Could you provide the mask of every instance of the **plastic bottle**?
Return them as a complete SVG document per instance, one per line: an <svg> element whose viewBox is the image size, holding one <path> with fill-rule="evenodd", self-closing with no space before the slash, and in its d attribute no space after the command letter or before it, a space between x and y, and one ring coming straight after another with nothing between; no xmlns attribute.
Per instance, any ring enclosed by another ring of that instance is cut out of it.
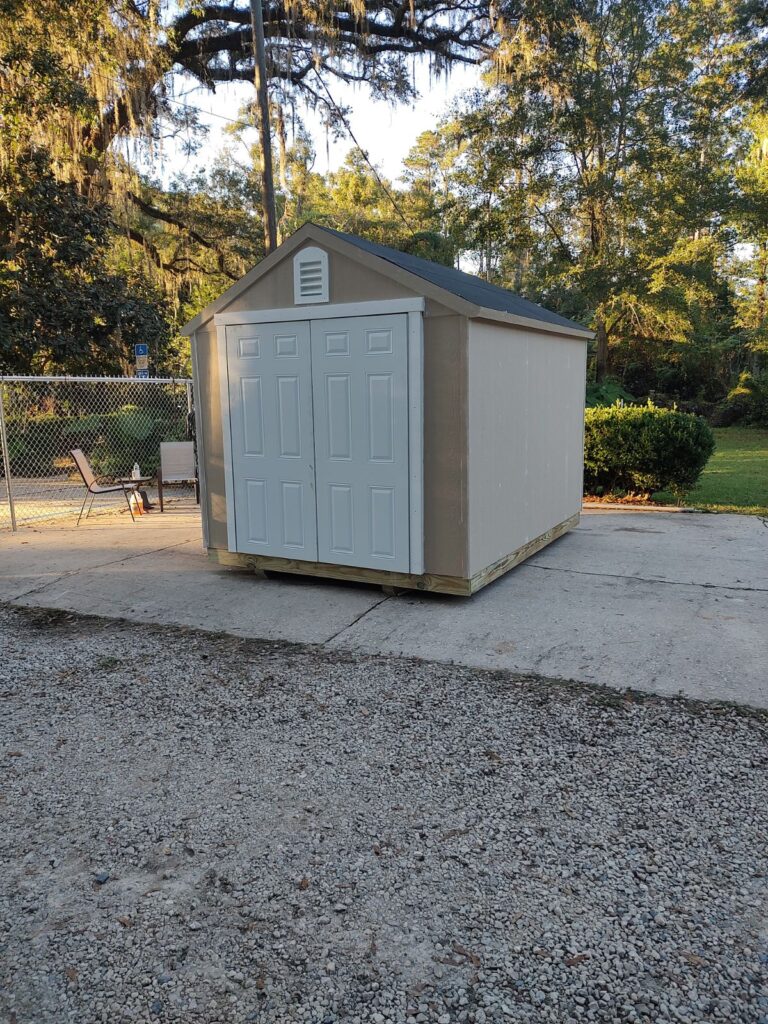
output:
<svg viewBox="0 0 768 1024"><path fill-rule="evenodd" d="M137 480L141 478L141 474L140 469L138 462L135 462L132 471L132 479Z"/></svg>

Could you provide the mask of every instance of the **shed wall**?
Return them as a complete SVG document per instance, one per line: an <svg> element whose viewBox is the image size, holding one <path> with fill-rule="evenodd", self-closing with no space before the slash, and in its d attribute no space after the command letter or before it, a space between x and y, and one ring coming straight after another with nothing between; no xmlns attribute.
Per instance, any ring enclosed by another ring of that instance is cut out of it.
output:
<svg viewBox="0 0 768 1024"><path fill-rule="evenodd" d="M195 336L196 356L199 384L196 407L196 430L202 432L205 486L204 492L201 496L202 513L207 525L208 546L227 550L227 527L221 409L219 382L217 341L215 331L198 331Z"/></svg>
<svg viewBox="0 0 768 1024"><path fill-rule="evenodd" d="M459 315L429 315L430 311L440 312L445 308L428 303L428 314L424 318L424 503L425 539L424 572L466 577L468 565L467 525L467 320ZM197 367L200 380L197 415L198 429L202 431L205 484L202 514L206 517L209 547L226 550L228 546L217 341L216 332L211 324L196 332ZM278 308L285 299L283 292L251 294L263 282L259 282L248 291L252 300L247 309ZM348 290L335 297L338 302L366 301L399 295L372 295L369 290ZM296 306L290 314L295 319L302 319L302 306ZM291 301L285 304L292 306L292 271L291 267Z"/></svg>
<svg viewBox="0 0 768 1024"><path fill-rule="evenodd" d="M424 316L424 513L425 533L424 564L426 572L443 575L467 577L469 561L468 538L467 437L468 424L467 363L468 319L454 314L445 316Z"/></svg>
<svg viewBox="0 0 768 1024"><path fill-rule="evenodd" d="M382 275L331 250L327 250L329 263L329 303L344 303L412 297L417 293ZM253 283L228 304L222 307L220 312L231 312L294 307L293 252L289 254L261 278Z"/></svg>
<svg viewBox="0 0 768 1024"><path fill-rule="evenodd" d="M480 571L581 511L583 456L583 428L587 342L543 332L480 321L469 322L468 375L469 576Z"/></svg>

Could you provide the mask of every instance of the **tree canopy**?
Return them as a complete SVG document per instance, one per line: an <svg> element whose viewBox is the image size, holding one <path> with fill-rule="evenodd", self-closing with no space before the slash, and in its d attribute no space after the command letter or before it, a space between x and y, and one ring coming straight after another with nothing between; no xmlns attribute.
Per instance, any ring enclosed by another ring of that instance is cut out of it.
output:
<svg viewBox="0 0 768 1024"><path fill-rule="evenodd" d="M28 333L30 316L21 330L18 298L9 294L24 277L33 293L31 266L19 264L19 244L12 225L20 188L35 186L24 168L46 166L61 187L71 186L97 217L110 221L113 244L108 258L121 270L141 263L148 293L158 289L167 296L178 320L224 282L237 279L263 252L252 234L259 187L247 170L239 178L237 166L219 166L209 178L174 182L169 190L136 169L182 135L193 149L201 139L196 109L173 95L180 74L213 91L222 82L253 81L253 70L249 0L215 3L157 0L0 0L0 161L4 176L0 244L6 325L0 348L7 366L30 361L30 353L22 357L8 332L27 338L28 347L43 346L44 331ZM401 101L413 95L411 60L426 54L436 75L455 62L476 62L490 51L492 28L487 5L466 0L450 5L424 0L396 4L355 0L344 5L302 0L290 4L264 3L268 77L287 184L288 145L285 136L285 109L295 122L296 104L319 108L332 128L345 124L345 111L334 103L327 81L362 82L375 94ZM300 205L282 196L284 224L301 216ZM102 327L83 304L80 330ZM296 154L303 148L300 131L290 146ZM62 332L57 351L70 351ZM61 293L68 289L65 275L58 282ZM57 264L52 255L48 269L54 275ZM312 158L304 146L305 170ZM80 231L73 221L62 225ZM47 213L56 216L55 202Z"/></svg>
<svg viewBox="0 0 768 1024"><path fill-rule="evenodd" d="M532 0L522 3L348 2L263 3L280 237L312 219L480 274L581 321L596 332L590 370L599 380L614 376L627 393L658 396L711 411L763 385L768 349L768 131L765 8L753 0ZM183 79L213 91L222 83L254 79L249 3L157 0L0 0L0 359L8 367L118 366L134 337L152 338L159 366L179 366L176 327L263 256L259 147L253 143L254 103L232 112L228 145L194 172L164 184L150 170L168 147L205 145L197 110L173 91ZM418 57L438 76L459 62L481 65L484 79L414 143L398 181L388 181L351 137L350 112L334 100L334 82L359 83L393 103L414 101L413 63ZM345 164L327 175L318 174L306 119L319 117L352 146Z"/></svg>

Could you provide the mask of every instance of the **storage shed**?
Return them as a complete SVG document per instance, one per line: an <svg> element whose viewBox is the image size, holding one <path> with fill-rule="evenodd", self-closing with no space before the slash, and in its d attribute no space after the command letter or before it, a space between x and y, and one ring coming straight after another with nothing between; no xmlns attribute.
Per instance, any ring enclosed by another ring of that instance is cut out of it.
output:
<svg viewBox="0 0 768 1024"><path fill-rule="evenodd" d="M468 274L317 225L308 223L184 327L192 346L204 539L209 556L223 564L372 582L384 585L470 595L576 525L581 507L586 349L592 334L578 324Z"/></svg>

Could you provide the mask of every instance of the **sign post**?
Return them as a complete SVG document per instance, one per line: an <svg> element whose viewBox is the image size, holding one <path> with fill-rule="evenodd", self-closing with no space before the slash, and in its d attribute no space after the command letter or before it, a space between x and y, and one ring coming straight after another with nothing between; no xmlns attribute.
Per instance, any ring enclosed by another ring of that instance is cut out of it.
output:
<svg viewBox="0 0 768 1024"><path fill-rule="evenodd" d="M145 379L149 377L148 360L148 343L138 343L134 345L136 377L141 379Z"/></svg>

